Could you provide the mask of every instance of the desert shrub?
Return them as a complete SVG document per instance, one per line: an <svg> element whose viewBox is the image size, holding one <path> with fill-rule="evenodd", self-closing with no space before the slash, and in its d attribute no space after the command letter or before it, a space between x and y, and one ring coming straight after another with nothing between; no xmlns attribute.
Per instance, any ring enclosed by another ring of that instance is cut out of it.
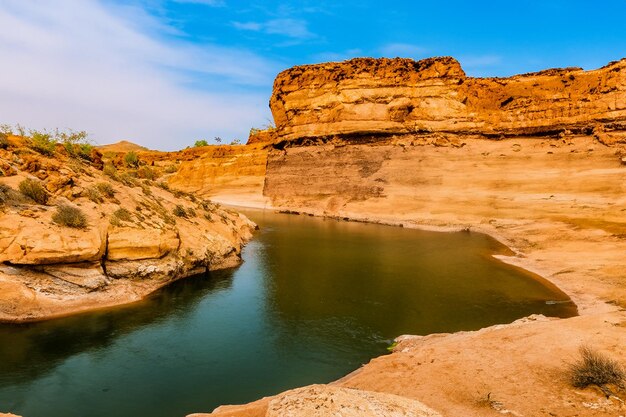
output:
<svg viewBox="0 0 626 417"><path fill-rule="evenodd" d="M149 186L145 184L141 183L143 184L140 184L142 191L144 195L151 196L152 194L152 192Z"/></svg>
<svg viewBox="0 0 626 417"><path fill-rule="evenodd" d="M136 168L139 164L139 159L137 155L134 151L129 151L131 152L126 153L124 157L124 160L127 166Z"/></svg>
<svg viewBox="0 0 626 417"><path fill-rule="evenodd" d="M10 124L0 124L0 134L7 136L12 135L13 135L13 130Z"/></svg>
<svg viewBox="0 0 626 417"><path fill-rule="evenodd" d="M586 346L580 348L581 358L576 362L570 366L570 381L573 386L577 388L584 388L591 385L595 385L601 387L608 384L614 384L623 388L626 375L624 369L619 363L601 353L594 350Z"/></svg>
<svg viewBox="0 0 626 417"><path fill-rule="evenodd" d="M91 187L87 189L87 197L93 202L99 204L97 203L102 203L104 200L103 196L97 188L98 187Z"/></svg>
<svg viewBox="0 0 626 417"><path fill-rule="evenodd" d="M85 215L78 207L62 204L57 207L56 211L52 217L53 222L63 226L74 228L85 228L87 225L87 220Z"/></svg>
<svg viewBox="0 0 626 417"><path fill-rule="evenodd" d="M3 133L0 133L0 149L4 149L8 148L9 144L7 136Z"/></svg>
<svg viewBox="0 0 626 417"><path fill-rule="evenodd" d="M64 131L59 131L58 128L55 132L55 139L61 142L69 155L73 157L77 157L88 160L90 159L90 155L93 147L89 141L87 132L83 131L79 131L77 132L72 130Z"/></svg>
<svg viewBox="0 0 626 417"><path fill-rule="evenodd" d="M103 173L109 177L115 180L119 179L118 178L118 173L116 167L111 164L105 164L103 169Z"/></svg>
<svg viewBox="0 0 626 417"><path fill-rule="evenodd" d="M45 205L47 203L49 196L48 192L47 192L38 180L28 178L20 182L19 187L20 192L25 196L29 198L39 204Z"/></svg>
<svg viewBox="0 0 626 417"><path fill-rule="evenodd" d="M157 175L157 173L151 168L147 166L141 166L137 171L137 176L140 178L145 179L152 180L156 179Z"/></svg>
<svg viewBox="0 0 626 417"><path fill-rule="evenodd" d="M106 182L102 182L97 184L95 186L99 192L103 195L108 198L113 198L115 193L115 192L111 184Z"/></svg>
<svg viewBox="0 0 626 417"><path fill-rule="evenodd" d="M42 132L34 130L30 130L31 140L31 148L36 151L44 155L50 156L54 154L56 146L57 141L51 136L51 134L45 131Z"/></svg>
<svg viewBox="0 0 626 417"><path fill-rule="evenodd" d="M188 208L187 210L187 214L191 217L196 217L196 213L194 209L192 208Z"/></svg>
<svg viewBox="0 0 626 417"><path fill-rule="evenodd" d="M174 209L173 210L173 214L178 217L186 218L187 216L187 212L184 207L185 206L180 205L176 205Z"/></svg>
<svg viewBox="0 0 626 417"><path fill-rule="evenodd" d="M19 198L18 193L9 186L4 184L0 184L0 205L11 204L19 202Z"/></svg>
<svg viewBox="0 0 626 417"><path fill-rule="evenodd" d="M201 147L208 146L208 142L205 140L198 140L194 143L194 147Z"/></svg>
<svg viewBox="0 0 626 417"><path fill-rule="evenodd" d="M134 187L138 185L138 181L136 179L132 174L128 172L125 172L120 175L117 178L120 182L129 187Z"/></svg>
<svg viewBox="0 0 626 417"><path fill-rule="evenodd" d="M172 164L173 165L169 165L164 168L164 172L170 174L168 173L173 173L177 172L178 168L177 166Z"/></svg>
<svg viewBox="0 0 626 417"><path fill-rule="evenodd" d="M130 211L125 208L120 207L122 208L117 209L113 214L113 217L121 221L130 222L132 219L132 215Z"/></svg>
<svg viewBox="0 0 626 417"><path fill-rule="evenodd" d="M167 191L170 191L170 188L167 182L161 181L156 184L157 186Z"/></svg>

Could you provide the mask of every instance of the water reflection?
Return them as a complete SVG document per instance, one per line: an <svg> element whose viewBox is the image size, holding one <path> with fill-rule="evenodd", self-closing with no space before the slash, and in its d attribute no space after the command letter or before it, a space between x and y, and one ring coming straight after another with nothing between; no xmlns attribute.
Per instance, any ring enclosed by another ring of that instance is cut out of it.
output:
<svg viewBox="0 0 626 417"><path fill-rule="evenodd" d="M465 233L446 234L250 211L250 215L262 228L243 252L245 262L241 267L177 282L138 304L48 322L17 326L0 326L0 409L29 417L182 416L193 412L208 411L221 404L246 402L296 386L327 382L343 376L375 356L382 355L392 338L405 333L421 334L472 329L513 320L532 313L566 317L576 313L575 308L562 293L521 271L490 259L489 254L502 248L488 236ZM565 301L554 305L545 301Z"/></svg>

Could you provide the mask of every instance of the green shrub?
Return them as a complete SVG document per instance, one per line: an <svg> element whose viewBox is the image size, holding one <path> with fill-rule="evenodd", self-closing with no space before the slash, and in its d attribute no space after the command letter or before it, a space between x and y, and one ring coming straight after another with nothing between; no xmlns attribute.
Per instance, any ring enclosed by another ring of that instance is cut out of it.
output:
<svg viewBox="0 0 626 417"><path fill-rule="evenodd" d="M129 151L131 152L126 153L124 157L124 160L127 166L136 168L139 164L139 159L137 155L134 151Z"/></svg>
<svg viewBox="0 0 626 417"><path fill-rule="evenodd" d="M207 141L203 139L204 140L198 140L194 143L194 147L201 147L208 146L208 142Z"/></svg>
<svg viewBox="0 0 626 417"><path fill-rule="evenodd" d="M25 196L29 198L38 204L45 205L49 198L49 194L44 188L38 180L28 178L20 182L19 187L20 192Z"/></svg>
<svg viewBox="0 0 626 417"><path fill-rule="evenodd" d="M51 136L51 134L45 131L41 132L34 130L30 130L31 140L31 145L32 149L44 155L49 156L53 155L55 151L57 141Z"/></svg>
<svg viewBox="0 0 626 417"><path fill-rule="evenodd" d="M178 217L186 218L187 216L187 212L184 207L185 206L180 205L176 205L174 209L173 210L173 214Z"/></svg>
<svg viewBox="0 0 626 417"><path fill-rule="evenodd" d="M103 195L108 198L113 198L115 193L115 192L111 184L106 182L102 182L97 184L96 183L96 187L99 192Z"/></svg>
<svg viewBox="0 0 626 417"><path fill-rule="evenodd" d="M74 228L85 228L87 225L87 220L85 215L78 207L62 204L57 207L56 211L52 217L53 222L63 226Z"/></svg>
<svg viewBox="0 0 626 417"><path fill-rule="evenodd" d="M114 215L112 216L121 221L129 222L132 221L132 215L130 211L125 208L120 207L120 208L116 210L113 214Z"/></svg>
<svg viewBox="0 0 626 417"><path fill-rule="evenodd" d="M602 388L606 384L614 384L622 388L626 379L626 374L624 368L616 361L584 345L580 350L581 359L570 366L570 381L573 386L577 388L584 388L591 385L595 385Z"/></svg>

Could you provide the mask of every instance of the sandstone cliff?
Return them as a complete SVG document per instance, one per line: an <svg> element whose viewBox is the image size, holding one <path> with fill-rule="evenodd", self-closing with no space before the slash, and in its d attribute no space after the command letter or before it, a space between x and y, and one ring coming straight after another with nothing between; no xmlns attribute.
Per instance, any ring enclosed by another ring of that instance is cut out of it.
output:
<svg viewBox="0 0 626 417"><path fill-rule="evenodd" d="M0 321L23 321L43 319L85 310L135 301L171 281L185 276L237 265L241 247L251 236L254 225L242 215L220 208L217 204L180 192L170 192L168 185L157 178L163 174L156 168L147 166L141 159L132 167L116 168L110 163L103 165L100 152L93 151L91 155L68 155L61 144L43 155L35 151L32 140L18 137L3 138L4 149L0 149L0 166L4 167L0 183Z"/></svg>
<svg viewBox="0 0 626 417"><path fill-rule="evenodd" d="M342 135L381 135L436 132L483 135L493 137L504 135L554 135L566 130L591 133L594 129L615 132L608 139L624 141L626 125L626 59L592 71L584 71L579 68L555 69L505 78L477 78L467 77L458 62L452 58L446 57L414 61L410 59L382 59L360 58L342 62L295 67L282 72L276 78L270 104L279 136L283 140Z"/></svg>

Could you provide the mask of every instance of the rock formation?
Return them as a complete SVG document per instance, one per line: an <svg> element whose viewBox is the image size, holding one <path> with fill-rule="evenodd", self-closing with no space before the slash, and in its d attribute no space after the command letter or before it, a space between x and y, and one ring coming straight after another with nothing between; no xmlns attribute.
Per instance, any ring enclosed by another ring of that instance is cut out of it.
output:
<svg viewBox="0 0 626 417"><path fill-rule="evenodd" d="M437 132L463 134L477 134L493 137L518 135L554 135L566 130L591 133L595 128L615 132L616 140L624 141L626 125L626 60L622 60L593 71L584 71L579 68L554 69L506 78L477 78L467 77L458 62L452 57L415 60L401 58L389 59L358 58L343 62L294 67L279 74L276 78L270 104L280 139L285 140L342 135L382 135Z"/></svg>
<svg viewBox="0 0 626 417"><path fill-rule="evenodd" d="M135 301L171 281L194 274L237 265L242 245L251 237L254 224L238 213L220 208L217 204L180 192L172 193L166 183L157 180L162 172L140 160L136 169L116 169L110 163L100 171L101 159L64 155L61 145L50 155L42 155L34 151L29 138L9 137L4 140L6 147L0 150L0 163L11 168L0 180L0 321L21 321L38 320L91 309Z"/></svg>

